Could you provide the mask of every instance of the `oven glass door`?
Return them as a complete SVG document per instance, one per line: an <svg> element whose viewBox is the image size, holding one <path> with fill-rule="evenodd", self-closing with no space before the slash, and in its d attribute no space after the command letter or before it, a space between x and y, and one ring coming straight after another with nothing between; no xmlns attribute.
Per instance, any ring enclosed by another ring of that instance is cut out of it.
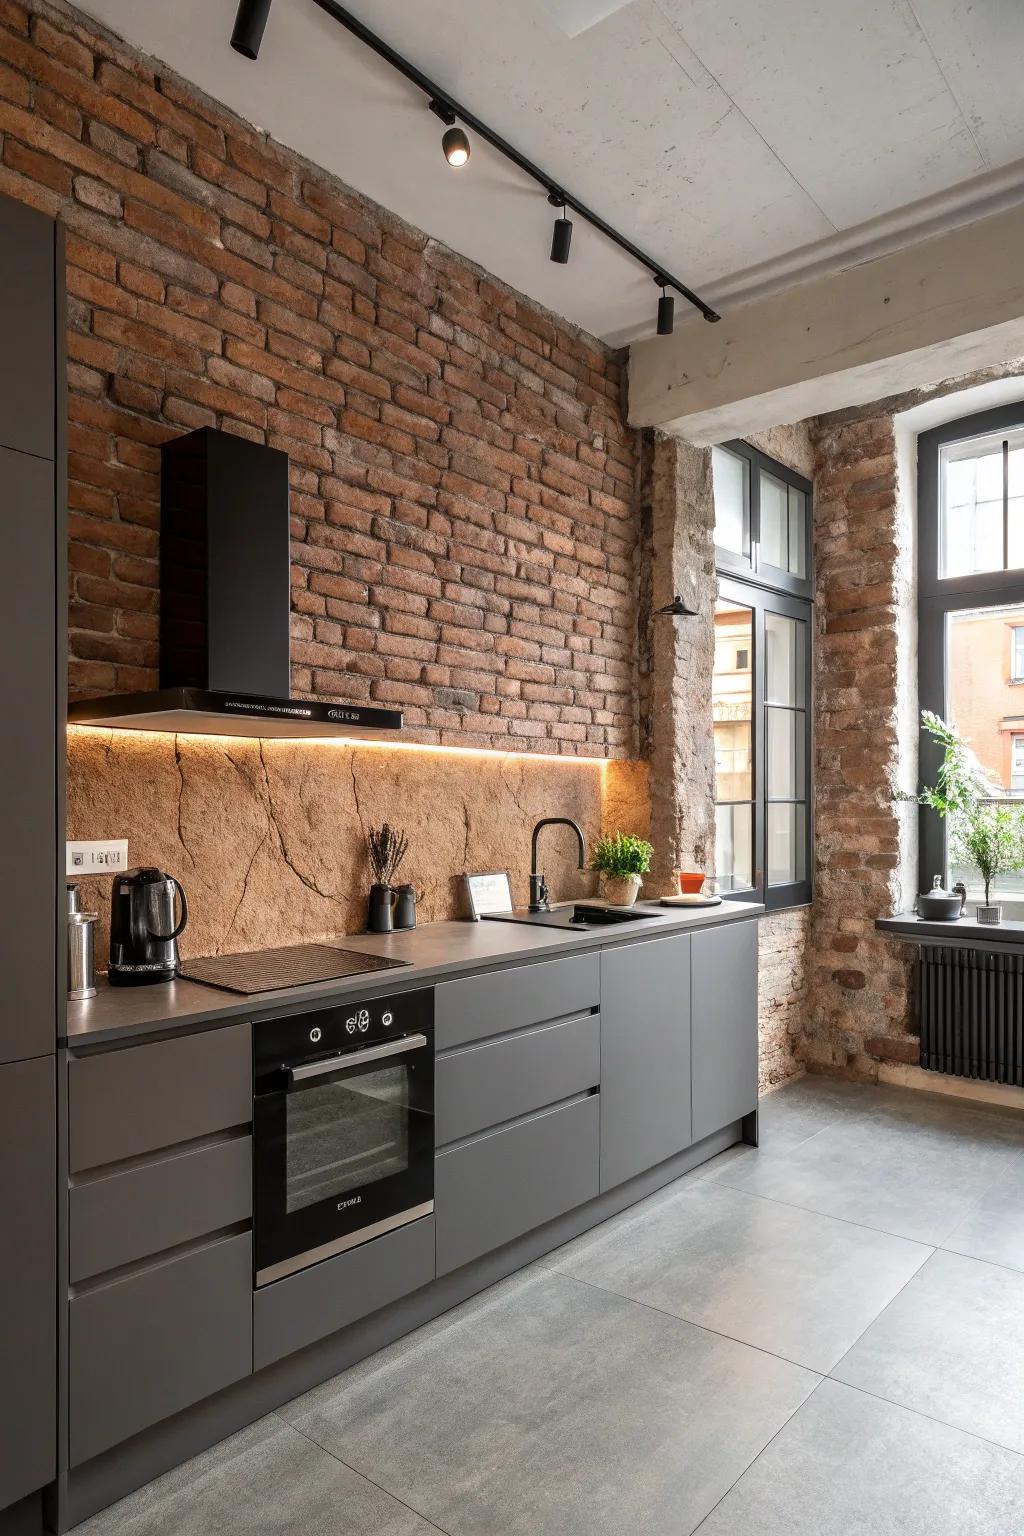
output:
<svg viewBox="0 0 1024 1536"><path fill-rule="evenodd" d="M284 1072L282 1087L255 1097L256 1184L256 1264L258 1284L279 1276L265 1272L302 1267L286 1261L327 1256L315 1251L335 1243L339 1252L345 1239L431 1201L433 1192L433 1049L427 1038L419 1034L389 1043L386 1055L373 1048L348 1052L325 1062L304 1063Z"/></svg>

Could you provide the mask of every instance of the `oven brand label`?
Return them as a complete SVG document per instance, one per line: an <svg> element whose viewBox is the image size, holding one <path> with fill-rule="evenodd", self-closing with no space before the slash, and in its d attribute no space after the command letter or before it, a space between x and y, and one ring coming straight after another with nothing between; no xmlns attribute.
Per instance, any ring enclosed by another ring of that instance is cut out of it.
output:
<svg viewBox="0 0 1024 1536"><path fill-rule="evenodd" d="M337 1208L340 1211L355 1205L361 1203L362 1199L362 1195L356 1195L338 1203Z"/></svg>

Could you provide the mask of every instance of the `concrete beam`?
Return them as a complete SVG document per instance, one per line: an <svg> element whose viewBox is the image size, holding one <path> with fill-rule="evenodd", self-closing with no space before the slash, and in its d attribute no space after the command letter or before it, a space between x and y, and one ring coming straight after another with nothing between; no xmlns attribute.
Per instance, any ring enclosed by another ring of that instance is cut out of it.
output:
<svg viewBox="0 0 1024 1536"><path fill-rule="evenodd" d="M635 427L653 426L703 445L895 394L1024 356L1024 205L948 232L901 250L740 307L713 325L696 318L678 327L672 338L653 338L633 345L629 370L629 420Z"/></svg>

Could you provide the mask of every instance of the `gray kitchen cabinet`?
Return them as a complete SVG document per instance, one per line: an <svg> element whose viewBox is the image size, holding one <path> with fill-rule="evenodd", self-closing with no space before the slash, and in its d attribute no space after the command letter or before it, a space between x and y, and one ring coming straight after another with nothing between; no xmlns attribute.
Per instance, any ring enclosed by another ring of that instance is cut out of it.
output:
<svg viewBox="0 0 1024 1536"><path fill-rule="evenodd" d="M252 1219L252 1138L246 1134L204 1145L190 1145L144 1163L118 1166L111 1172L74 1182L69 1192L69 1262L71 1282L78 1282Z"/></svg>
<svg viewBox="0 0 1024 1536"><path fill-rule="evenodd" d="M0 1266L0 1509L25 1497L54 1479L56 1467L56 1152L55 1063L52 1057L0 1066L0 1231L3 1235L3 1262Z"/></svg>
<svg viewBox="0 0 1024 1536"><path fill-rule="evenodd" d="M758 922L746 920L692 934L691 969L692 1130L695 1142L748 1114L757 1108L758 1078L758 1000L757 996Z"/></svg>
<svg viewBox="0 0 1024 1536"><path fill-rule="evenodd" d="M436 1142L439 1147L598 1087L600 1080L600 1016L589 1013L557 1023L537 1026L500 1038L469 1046L439 1057L436 1064L435 1095Z"/></svg>
<svg viewBox="0 0 1024 1536"><path fill-rule="evenodd" d="M592 952L554 960L514 966L437 985L435 993L435 1038L438 1052L513 1030L566 1017L598 1007L600 978L598 954Z"/></svg>
<svg viewBox="0 0 1024 1536"><path fill-rule="evenodd" d="M3 805L3 849L8 876L0 900L0 966L5 992L0 1032L0 1061L11 1061L54 1052L56 1040L58 885L58 742L55 694L58 660L55 612L57 571L54 464L0 446L0 568L9 574L0 608L0 647L4 700L4 724L0 739L0 795ZM9 375L0 366L0 381Z"/></svg>
<svg viewBox="0 0 1024 1536"><path fill-rule="evenodd" d="M0 445L52 461L55 455L55 417L56 387L55 366L56 226L51 218L23 204L5 198L0 201L0 333L3 339L3 364L0 368Z"/></svg>
<svg viewBox="0 0 1024 1536"><path fill-rule="evenodd" d="M189 1036L73 1059L69 1065L69 1161L72 1174L139 1155L249 1123L252 1117L252 1074L249 1024L243 1023Z"/></svg>
<svg viewBox="0 0 1024 1536"><path fill-rule="evenodd" d="M691 1145L690 1062L690 935L677 935L603 950L601 954L601 1120L600 1188L607 1191Z"/></svg>
<svg viewBox="0 0 1024 1536"><path fill-rule="evenodd" d="M590 1094L440 1152L435 1161L435 1211L437 1275L443 1275L591 1199L598 1194L599 1094Z"/></svg>
<svg viewBox="0 0 1024 1536"><path fill-rule="evenodd" d="M160 1421L252 1373L252 1242L249 1233L216 1240L116 1279L83 1288L71 1297L69 1331L69 1440L71 1466L77 1466Z"/></svg>
<svg viewBox="0 0 1024 1536"><path fill-rule="evenodd" d="M435 1276L435 1228L432 1216L424 1216L414 1222L257 1290L253 1299L253 1338L254 1370L259 1370L335 1332L428 1284Z"/></svg>

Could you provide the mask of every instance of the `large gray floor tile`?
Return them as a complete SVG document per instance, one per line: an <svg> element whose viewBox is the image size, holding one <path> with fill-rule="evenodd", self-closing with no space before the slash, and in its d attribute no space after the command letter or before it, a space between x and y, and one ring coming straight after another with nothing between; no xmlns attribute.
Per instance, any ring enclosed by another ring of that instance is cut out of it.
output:
<svg viewBox="0 0 1024 1536"><path fill-rule="evenodd" d="M1024 1274L947 1252L937 1252L835 1368L832 1374L840 1380L1020 1452L1024 1452Z"/></svg>
<svg viewBox="0 0 1024 1536"><path fill-rule="evenodd" d="M254 1536L433 1536L434 1527L278 1419L272 1416L241 1432L75 1528L74 1536Z"/></svg>
<svg viewBox="0 0 1024 1536"><path fill-rule="evenodd" d="M929 1247L708 1182L688 1188L684 1179L673 1197L652 1206L624 1227L583 1237L551 1257L559 1270L826 1374L932 1253Z"/></svg>
<svg viewBox="0 0 1024 1536"><path fill-rule="evenodd" d="M883 1088L874 1113L838 1118L824 1131L788 1151L767 1154L722 1175L722 1181L737 1188L932 1245L940 1245L971 1208L1006 1174L1020 1156L1020 1131L1016 1123L997 1117L927 1103L887 1105Z"/></svg>
<svg viewBox="0 0 1024 1536"><path fill-rule="evenodd" d="M820 1379L808 1371L556 1273L534 1271L527 1283L454 1314L447 1327L418 1335L288 1406L289 1421L455 1536L619 1536L634 1530L648 1536L687 1536Z"/></svg>
<svg viewBox="0 0 1024 1536"><path fill-rule="evenodd" d="M967 1214L948 1236L942 1247L972 1257L1024 1271L1024 1160L1019 1160Z"/></svg>
<svg viewBox="0 0 1024 1536"><path fill-rule="evenodd" d="M1024 1459L941 1424L827 1380L815 1392L699 1529L699 1536L1012 1536L1021 1529L1024 1500Z"/></svg>

